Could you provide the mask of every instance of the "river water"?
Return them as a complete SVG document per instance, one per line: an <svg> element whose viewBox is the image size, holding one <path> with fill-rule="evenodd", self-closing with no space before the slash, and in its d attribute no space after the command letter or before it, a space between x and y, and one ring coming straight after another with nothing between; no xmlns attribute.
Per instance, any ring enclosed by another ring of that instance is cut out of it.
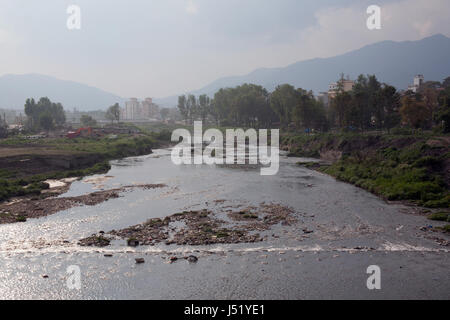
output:
<svg viewBox="0 0 450 320"><path fill-rule="evenodd" d="M450 299L449 249L435 241L436 237L448 240L447 236L437 233L421 231L419 227L442 224L428 221L422 216L412 215L412 208L399 204L389 204L365 191L295 164L306 159L281 157L279 173L274 176L261 176L258 167L176 166L170 161L170 150L163 149L146 156L113 161L111 170L107 174L88 177L73 183L69 191L62 196L75 196L135 184L166 184L165 188L149 190L134 189L99 205L77 207L38 219L30 219L26 222L0 226L0 299L288 299L337 298L374 299L388 298ZM227 244L193 247L161 244L156 246L130 248L122 241L116 241L107 248L85 248L77 245L78 240L97 232L123 228L144 222L150 218L163 217L185 210L212 209L219 204L215 200L223 200L236 205L255 205L272 202L292 207L299 222L291 226L276 225L270 230L265 241L251 244ZM368 290L366 283L369 276L366 272L369 265L378 265L381 271L381 290ZM66 268L77 265L81 272L81 289L70 289L66 284L70 276ZM169 263L168 258L173 255L181 256L195 254L200 259L195 264L185 260ZM145 264L135 264L135 258L145 258ZM305 234L302 229L310 229L313 233Z"/></svg>

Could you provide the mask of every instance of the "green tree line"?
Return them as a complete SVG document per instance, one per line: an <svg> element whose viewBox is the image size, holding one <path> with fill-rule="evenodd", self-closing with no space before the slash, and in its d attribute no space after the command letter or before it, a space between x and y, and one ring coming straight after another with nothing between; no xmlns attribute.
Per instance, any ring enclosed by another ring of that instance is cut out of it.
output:
<svg viewBox="0 0 450 320"><path fill-rule="evenodd" d="M324 131L334 128L353 131L385 130L389 131L393 128L402 125L417 128L429 129L433 127L440 127L448 133L450 122L450 77L446 79L442 83L434 81L423 84L416 93L409 92L401 93L393 86L379 82L375 75L359 75L351 91L344 91L342 84L343 77L339 82L337 90L330 98L328 107L315 98L313 92L285 84L278 86L273 92L269 92L261 86L253 84L245 84L232 88L223 88L217 91L212 99L205 95L198 97L191 95L178 97L178 108L183 118L187 123L191 123L195 120L209 121L224 126L265 127L276 127Z"/></svg>
<svg viewBox="0 0 450 320"><path fill-rule="evenodd" d="M60 126L64 124L66 120L64 109L61 103L53 103L50 99L46 97L41 97L37 103L33 98L27 99L24 108L25 113L28 117L28 121L27 125L30 130L44 130L48 131L56 127Z"/></svg>

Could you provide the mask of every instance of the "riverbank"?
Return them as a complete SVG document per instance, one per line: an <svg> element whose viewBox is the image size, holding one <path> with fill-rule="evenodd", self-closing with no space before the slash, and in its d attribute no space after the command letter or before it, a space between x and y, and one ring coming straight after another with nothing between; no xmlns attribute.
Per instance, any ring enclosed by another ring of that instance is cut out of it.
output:
<svg viewBox="0 0 450 320"><path fill-rule="evenodd" d="M45 182L50 179L57 180L73 177L79 177L100 173L106 173L110 168L109 161L120 158L150 154L153 148L160 146L162 142L158 140L157 136L149 134L136 134L132 135L120 135L119 137L86 138L69 139L63 138L49 138L33 141L18 137L0 140L0 198L1 202L17 197L40 198L46 198L50 195L41 192L50 188L49 184Z"/></svg>
<svg viewBox="0 0 450 320"><path fill-rule="evenodd" d="M424 135L389 135L357 134L329 134L305 135L285 134L281 140L281 147L293 156L321 158L322 162L311 164L301 164L332 176L341 181L347 182L367 190L387 200L396 201L405 201L423 207L431 209L443 209L447 211L450 206L450 136Z"/></svg>
<svg viewBox="0 0 450 320"><path fill-rule="evenodd" d="M148 184L144 185L132 185L114 189L95 192L80 196L74 197L55 197L55 195L60 194L57 191L47 195L41 199L29 198L17 199L10 203L0 203L0 224L25 222L29 218L38 218L49 215L78 206L86 205L89 206L94 206L111 199L120 197L122 193L138 188L143 189L153 189L166 187L165 185L159 184L157 185ZM68 182L61 192L66 189L69 184Z"/></svg>

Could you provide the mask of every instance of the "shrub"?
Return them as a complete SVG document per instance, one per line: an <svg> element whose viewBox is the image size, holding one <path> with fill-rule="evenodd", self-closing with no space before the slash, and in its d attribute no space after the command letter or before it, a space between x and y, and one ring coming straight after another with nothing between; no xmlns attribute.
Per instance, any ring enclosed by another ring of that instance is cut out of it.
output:
<svg viewBox="0 0 450 320"><path fill-rule="evenodd" d="M450 223L450 213L444 212L438 212L433 214L432 214L428 216L428 219L435 221L449 221Z"/></svg>

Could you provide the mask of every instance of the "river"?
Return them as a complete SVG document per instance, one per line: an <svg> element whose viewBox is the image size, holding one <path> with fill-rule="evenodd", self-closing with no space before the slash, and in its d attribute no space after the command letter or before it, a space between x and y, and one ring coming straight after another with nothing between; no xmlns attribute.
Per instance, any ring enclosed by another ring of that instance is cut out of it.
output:
<svg viewBox="0 0 450 320"><path fill-rule="evenodd" d="M170 160L170 150L163 149L146 156L113 161L111 170L107 174L88 177L73 183L65 196L74 196L136 184L166 184L165 188L148 190L134 189L125 193L119 198L110 200L93 207L87 206L77 207L38 219L30 219L26 222L0 226L0 299L296 299L392 299L410 299L450 299L449 250L436 242L434 237L449 238L442 234L421 231L419 227L443 225L413 214L410 207L400 204L389 204L366 191L295 164L306 159L281 157L279 173L274 176L261 176L258 168L245 167L189 166L175 166ZM163 217L185 210L195 210L220 206L214 201L223 199L232 204L258 205L262 202L279 203L294 209L298 223L290 226L276 225L269 231L265 241L248 244L226 244L202 246L182 246L161 244L154 246L127 247L125 241L116 241L106 248L79 247L77 241L101 230L108 231L141 223L150 218ZM367 289L367 268L372 265L380 266L381 273L381 290ZM78 266L81 272L81 289L70 289L66 282L69 276L66 268L73 265ZM169 263L169 257L175 255L182 256L192 254L199 258L196 264L185 260ZM144 264L135 264L135 258L145 258ZM307 234L304 229L314 231Z"/></svg>

